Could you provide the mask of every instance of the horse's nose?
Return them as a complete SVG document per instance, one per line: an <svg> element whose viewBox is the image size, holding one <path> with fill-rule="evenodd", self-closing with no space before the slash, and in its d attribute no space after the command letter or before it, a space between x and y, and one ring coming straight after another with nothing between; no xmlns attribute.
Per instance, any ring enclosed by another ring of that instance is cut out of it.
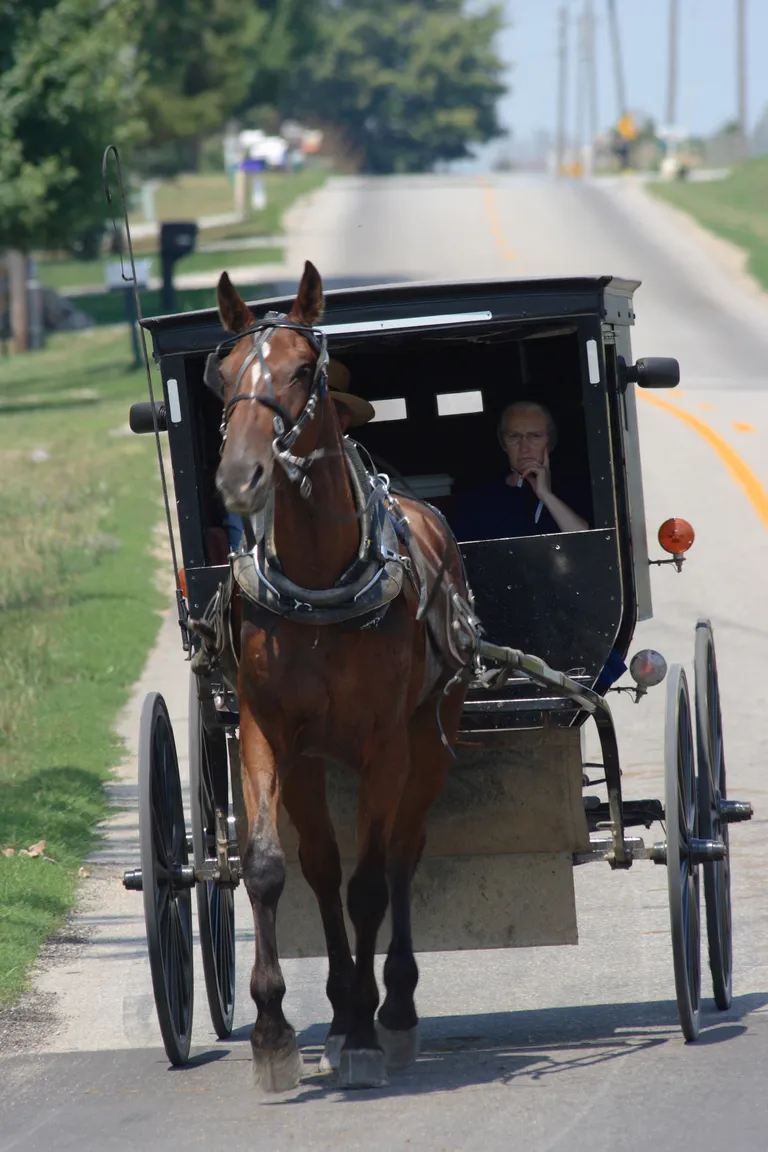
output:
<svg viewBox="0 0 768 1152"><path fill-rule="evenodd" d="M263 467L259 464L257 464L249 481L240 486L240 494L245 494L248 492L256 489L263 475L264 471Z"/></svg>

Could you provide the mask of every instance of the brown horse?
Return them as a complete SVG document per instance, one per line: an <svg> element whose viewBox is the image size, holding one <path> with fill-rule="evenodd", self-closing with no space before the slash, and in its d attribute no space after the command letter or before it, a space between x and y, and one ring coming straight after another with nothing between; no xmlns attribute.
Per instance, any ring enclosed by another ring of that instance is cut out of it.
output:
<svg viewBox="0 0 768 1152"><path fill-rule="evenodd" d="M274 1091L295 1086L303 1069L294 1031L283 1015L284 984L276 943L276 912L287 872L278 835L279 805L283 804L299 835L301 868L318 901L330 959L327 992L333 1012L324 1059L346 1087L385 1084L387 1067L402 1066L417 1056L418 1020L413 997L418 977L411 939L410 886L423 848L427 813L446 780L465 693L460 661L450 661L451 602L471 603L456 543L439 515L422 503L402 499L412 555L418 553L432 580L426 613L424 591L409 574L376 627L310 623L256 607L238 590L232 602L239 649L238 691L243 792L249 827L242 872L254 914L256 951L250 991L258 1009L251 1040L257 1084ZM308 262L290 315L257 322L224 273L218 285L218 306L232 349L218 368L224 403L224 446L216 484L228 509L244 518L248 546L254 546L256 517L271 508L274 550L283 577L309 592L333 589L354 562L361 544L361 520L334 406L324 390L325 341L315 327L323 309L322 281ZM344 765L358 775L358 860L348 887L348 910L356 936L353 962L342 912L340 858L325 796L324 760ZM390 900L392 936L384 968L386 997L374 1023L379 997L374 971L376 939Z"/></svg>

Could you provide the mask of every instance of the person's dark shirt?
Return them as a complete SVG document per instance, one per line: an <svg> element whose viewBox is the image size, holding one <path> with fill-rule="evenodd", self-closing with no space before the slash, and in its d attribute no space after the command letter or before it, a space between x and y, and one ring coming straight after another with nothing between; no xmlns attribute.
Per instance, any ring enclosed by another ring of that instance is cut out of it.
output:
<svg viewBox="0 0 768 1152"><path fill-rule="evenodd" d="M508 485L505 478L470 488L457 495L449 521L458 541L497 539L558 533L562 531L546 507L542 506L538 521L534 518L540 501L527 480L520 487ZM553 482L552 491L591 527L591 494L586 484L564 483L557 486Z"/></svg>

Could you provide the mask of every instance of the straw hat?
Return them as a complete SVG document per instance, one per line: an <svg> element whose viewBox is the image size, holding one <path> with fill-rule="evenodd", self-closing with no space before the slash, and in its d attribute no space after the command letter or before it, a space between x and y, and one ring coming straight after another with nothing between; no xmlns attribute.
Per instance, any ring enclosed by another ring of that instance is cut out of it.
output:
<svg viewBox="0 0 768 1152"><path fill-rule="evenodd" d="M350 416L349 427L358 427L370 421L375 414L375 409L368 401L349 392L350 376L349 369L339 361L330 358L328 365L328 389L329 395L336 405L345 408Z"/></svg>

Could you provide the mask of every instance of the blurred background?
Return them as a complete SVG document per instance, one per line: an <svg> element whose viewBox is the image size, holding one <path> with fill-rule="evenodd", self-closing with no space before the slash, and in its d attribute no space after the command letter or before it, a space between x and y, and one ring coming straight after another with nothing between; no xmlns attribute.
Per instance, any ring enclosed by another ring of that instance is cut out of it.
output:
<svg viewBox="0 0 768 1152"><path fill-rule="evenodd" d="M207 305L217 269L242 268L247 289L274 282L282 262L282 213L334 173L400 174L457 171L531 171L576 178L630 171L663 181L728 179L734 166L756 161L734 180L737 196L750 195L768 149L768 71L759 65L768 36L768 6L736 0L520 0L488 5L479 0L424 0L408 3L355 0L6 0L0 6L0 351L41 348L47 332L132 318L118 256L125 248L121 223L112 226L102 188L100 158L106 142L118 144L128 177L129 210L146 313Z"/></svg>

